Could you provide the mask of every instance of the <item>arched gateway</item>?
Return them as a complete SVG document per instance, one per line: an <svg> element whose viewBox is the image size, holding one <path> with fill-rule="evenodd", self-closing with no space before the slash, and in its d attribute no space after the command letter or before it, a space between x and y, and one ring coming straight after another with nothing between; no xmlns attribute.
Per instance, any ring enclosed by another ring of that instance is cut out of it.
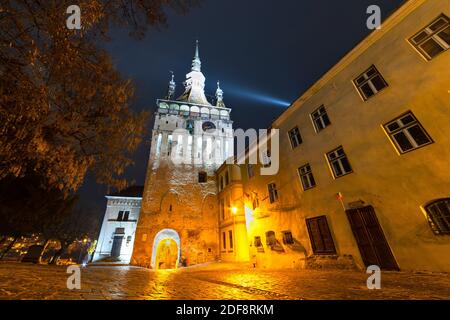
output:
<svg viewBox="0 0 450 320"><path fill-rule="evenodd" d="M156 234L153 244L151 264L151 267L156 270L161 269L177 269L180 261L180 238L178 234L175 230L171 229L163 229Z"/></svg>

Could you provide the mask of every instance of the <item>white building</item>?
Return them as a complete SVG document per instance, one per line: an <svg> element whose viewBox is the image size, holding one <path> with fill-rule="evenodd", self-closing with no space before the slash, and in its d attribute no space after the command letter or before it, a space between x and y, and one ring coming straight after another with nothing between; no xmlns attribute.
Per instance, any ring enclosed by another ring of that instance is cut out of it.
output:
<svg viewBox="0 0 450 320"><path fill-rule="evenodd" d="M137 186L133 186L115 194L107 195L107 206L98 241L96 251L95 250L93 261L116 262L127 264L129 263L132 255L136 228L139 218L142 197L143 187Z"/></svg>

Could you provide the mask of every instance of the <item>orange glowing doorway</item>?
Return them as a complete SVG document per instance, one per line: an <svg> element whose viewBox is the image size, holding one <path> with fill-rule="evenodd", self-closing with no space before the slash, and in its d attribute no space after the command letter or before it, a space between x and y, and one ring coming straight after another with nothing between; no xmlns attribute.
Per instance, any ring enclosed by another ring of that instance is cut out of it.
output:
<svg viewBox="0 0 450 320"><path fill-rule="evenodd" d="M178 243L173 239L167 238L159 241L156 251L155 269L177 269L179 261L178 260Z"/></svg>

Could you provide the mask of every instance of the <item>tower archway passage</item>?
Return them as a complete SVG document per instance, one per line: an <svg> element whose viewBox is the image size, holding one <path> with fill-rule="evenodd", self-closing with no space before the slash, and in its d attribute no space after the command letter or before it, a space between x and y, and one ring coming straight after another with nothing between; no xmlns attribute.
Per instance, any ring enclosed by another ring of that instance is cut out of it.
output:
<svg viewBox="0 0 450 320"><path fill-rule="evenodd" d="M180 244L180 238L178 234L175 230L171 229L163 229L156 234L153 244L152 254L151 267L156 270L163 269L177 269L180 261L180 253L181 249Z"/></svg>

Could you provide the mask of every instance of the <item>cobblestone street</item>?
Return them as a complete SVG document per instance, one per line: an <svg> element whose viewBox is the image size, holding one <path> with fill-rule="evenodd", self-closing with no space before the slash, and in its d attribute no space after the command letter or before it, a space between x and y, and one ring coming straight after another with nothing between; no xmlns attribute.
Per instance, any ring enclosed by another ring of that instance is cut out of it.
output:
<svg viewBox="0 0 450 320"><path fill-rule="evenodd" d="M65 267L11 263L0 263L0 299L140 299L210 299L214 300L227 299L450 299L450 274L426 273L389 272L382 273L381 290L368 290L366 286L367 275L363 272L330 270L326 271L310 270L295 271L291 270L264 271L245 268L226 268L219 271L221 266L174 271L164 271L156 272L146 269L131 267L111 267L91 266L81 270L81 290L69 290L66 286L68 275Z"/></svg>

